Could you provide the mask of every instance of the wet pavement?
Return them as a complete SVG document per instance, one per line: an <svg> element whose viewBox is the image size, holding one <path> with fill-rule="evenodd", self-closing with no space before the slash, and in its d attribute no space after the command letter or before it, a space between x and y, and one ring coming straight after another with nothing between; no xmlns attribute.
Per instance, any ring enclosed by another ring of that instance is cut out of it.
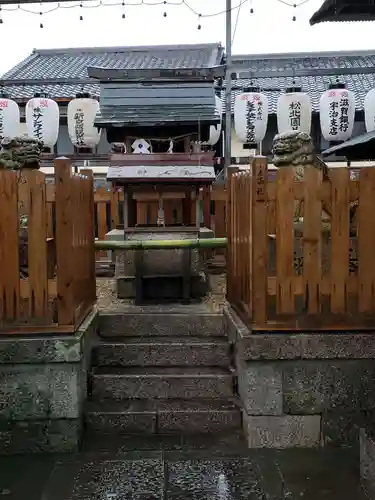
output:
<svg viewBox="0 0 375 500"><path fill-rule="evenodd" d="M133 437L90 439L85 441L82 453L60 456L35 455L6 457L0 457L0 499L11 500L196 500L366 500L359 486L359 459L351 449L284 450L248 450L237 436L222 435L215 438L208 436L196 436L181 438L173 436L159 437Z"/></svg>

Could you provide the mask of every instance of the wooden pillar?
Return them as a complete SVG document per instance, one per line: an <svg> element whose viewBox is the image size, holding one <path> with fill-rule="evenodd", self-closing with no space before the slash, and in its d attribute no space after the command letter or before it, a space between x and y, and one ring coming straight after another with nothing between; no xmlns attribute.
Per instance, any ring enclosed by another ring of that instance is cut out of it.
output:
<svg viewBox="0 0 375 500"><path fill-rule="evenodd" d="M190 189L187 189L185 193L185 198L182 199L182 219L183 225L188 226L192 225L191 215L192 211L192 193Z"/></svg>
<svg viewBox="0 0 375 500"><path fill-rule="evenodd" d="M211 202L211 190L209 185L207 185L203 187L203 215L204 227L210 228L211 226L210 206Z"/></svg>
<svg viewBox="0 0 375 500"><path fill-rule="evenodd" d="M190 154L191 147L190 142L191 142L191 138L190 136L186 136L184 139L184 152L188 154Z"/></svg>
<svg viewBox="0 0 375 500"><path fill-rule="evenodd" d="M133 191L130 189L128 189L128 227L135 227L137 223L137 200L135 199L133 195Z"/></svg>
<svg viewBox="0 0 375 500"><path fill-rule="evenodd" d="M196 228L199 229L200 227L200 200L199 191L199 187L197 187L196 190L196 198L195 202L196 210Z"/></svg>

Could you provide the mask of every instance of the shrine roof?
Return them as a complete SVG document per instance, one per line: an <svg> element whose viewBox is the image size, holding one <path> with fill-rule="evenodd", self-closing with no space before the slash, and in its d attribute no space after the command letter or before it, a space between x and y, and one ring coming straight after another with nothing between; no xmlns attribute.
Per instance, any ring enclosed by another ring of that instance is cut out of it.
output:
<svg viewBox="0 0 375 500"><path fill-rule="evenodd" d="M29 99L37 91L46 91L52 98L69 100L82 90L96 96L100 94L100 82L87 76L87 66L97 66L122 69L131 68L143 69L185 68L194 67L201 68L219 65L223 60L223 49L220 44L192 45L141 47L87 48L48 50L36 50L27 58L3 76L4 90L13 98L21 101ZM294 83L310 94L314 111L318 112L321 93L325 91L330 83L335 82L337 78L348 85L349 89L355 93L357 110L363 110L363 104L366 93L375 86L375 50L367 51L326 52L278 54L233 55L233 70L237 78L233 83L235 89L232 94L233 104L236 95L246 86L259 86L270 100L270 113L276 113L278 95Z"/></svg>
<svg viewBox="0 0 375 500"><path fill-rule="evenodd" d="M323 4L313 16L310 20L310 24L313 25L324 22L338 22L373 21L375 18L375 5L374 0L326 0Z"/></svg>
<svg viewBox="0 0 375 500"><path fill-rule="evenodd" d="M95 96L99 96L100 85L97 80L88 78L87 67L96 66L114 69L168 69L191 68L205 68L220 65L222 61L224 49L219 43L121 47L46 49L34 49L30 55L2 76L5 90L14 99L29 99L37 91L47 92L52 98L71 99L84 88L84 92L89 92Z"/></svg>

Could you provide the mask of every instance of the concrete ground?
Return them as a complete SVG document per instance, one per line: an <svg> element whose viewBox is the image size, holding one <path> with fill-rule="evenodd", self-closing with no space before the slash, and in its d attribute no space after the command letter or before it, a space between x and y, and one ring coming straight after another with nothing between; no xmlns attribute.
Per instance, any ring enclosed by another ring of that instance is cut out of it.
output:
<svg viewBox="0 0 375 500"><path fill-rule="evenodd" d="M176 436L156 437L144 437L127 436L113 439L103 436L99 439L89 438L84 441L83 450L79 454L59 456L37 455L0 457L0 499L9 500L216 500L362 500L366 498L362 492L359 483L359 459L351 449L283 450L247 450L240 437L235 435L222 435L214 438L209 436L194 436L181 438Z"/></svg>

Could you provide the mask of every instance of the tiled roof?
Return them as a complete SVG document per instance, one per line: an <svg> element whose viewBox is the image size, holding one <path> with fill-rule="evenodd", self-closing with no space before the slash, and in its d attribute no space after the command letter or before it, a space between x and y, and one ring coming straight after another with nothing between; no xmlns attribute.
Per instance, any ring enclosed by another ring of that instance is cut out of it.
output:
<svg viewBox="0 0 375 500"><path fill-rule="evenodd" d="M55 98L71 98L84 87L85 91L99 96L99 83L88 80L86 68L90 66L98 66L114 68L149 68L206 67L217 65L222 61L223 49L219 44L196 45L77 49L45 50L35 50L27 59L5 74L5 90L14 98L23 99L30 98L34 92L43 90ZM243 72L262 73L261 78L240 78L233 82L235 89L232 94L233 102L242 87L251 86L259 86L269 98L271 113L275 113L277 100L280 93L294 84L311 95L314 111L318 111L321 93L325 91L331 82L336 82L337 77L341 82L347 83L349 89L355 92L357 109L362 111L365 95L370 89L375 87L375 51L305 53L258 55L233 55L233 70L241 77ZM17 85L6 86L6 79L14 81ZM47 83L42 86L43 80Z"/></svg>
<svg viewBox="0 0 375 500"><path fill-rule="evenodd" d="M217 43L210 44L128 47L59 49L49 50L34 50L32 54L1 77L5 81L4 89L11 97L20 99L29 98L36 92L42 90L49 93L51 97L57 98L72 97L84 87L84 90L99 96L99 86L94 79L92 84L87 76L87 66L128 69L133 68L141 69L194 68L212 67L221 64L224 49ZM12 80L12 85L6 86L6 80ZM55 79L57 84L52 84ZM47 82L44 86L43 81Z"/></svg>
<svg viewBox="0 0 375 500"><path fill-rule="evenodd" d="M269 99L271 112L276 114L277 100L281 92L285 91L288 87L297 86L302 87L302 91L310 95L314 111L319 111L319 102L321 94L327 89L330 83L334 83L338 80L347 84L348 88L354 92L356 97L356 106L358 110L362 110L365 96L370 89L375 88L375 51L325 53L303 53L275 55L275 54L260 56L234 56L233 61L234 71L240 75L247 71L254 72L261 72L262 78L240 78L233 83L236 89L232 94L233 103L236 95L242 91L238 88L251 86L260 87ZM303 76L297 76L303 72ZM268 77L263 77L265 73Z"/></svg>
<svg viewBox="0 0 375 500"><path fill-rule="evenodd" d="M314 14L310 20L311 25L317 24L323 22L361 21L370 21L374 20L375 12L375 5L373 0L325 0L325 1L318 11Z"/></svg>

